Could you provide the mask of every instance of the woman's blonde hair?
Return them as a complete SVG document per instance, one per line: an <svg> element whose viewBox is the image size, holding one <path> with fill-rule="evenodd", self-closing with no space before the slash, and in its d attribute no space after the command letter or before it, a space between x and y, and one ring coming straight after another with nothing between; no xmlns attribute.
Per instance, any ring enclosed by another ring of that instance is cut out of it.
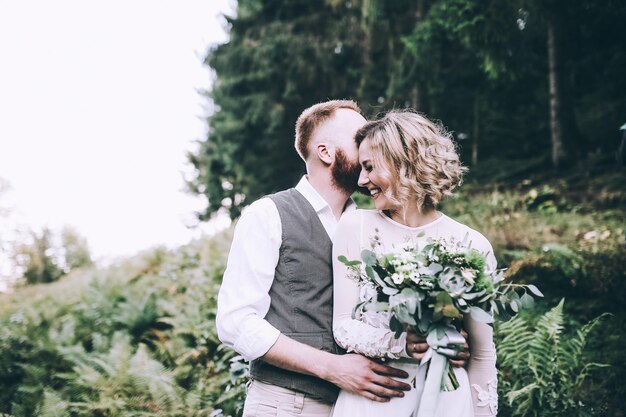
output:
<svg viewBox="0 0 626 417"><path fill-rule="evenodd" d="M379 120L370 122L361 128L356 135L357 145L367 140L371 150L374 169L387 180L390 186L385 195L392 204L403 207L416 197L418 209L434 208L444 197L452 194L452 190L461 183L463 173L468 169L461 165L452 136L440 123L436 123L411 110L392 110Z"/></svg>

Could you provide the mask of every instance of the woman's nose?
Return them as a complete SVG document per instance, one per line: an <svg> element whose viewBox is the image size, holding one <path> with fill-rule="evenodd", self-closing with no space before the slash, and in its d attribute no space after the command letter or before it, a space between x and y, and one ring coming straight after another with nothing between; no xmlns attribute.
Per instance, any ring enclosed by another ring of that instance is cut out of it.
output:
<svg viewBox="0 0 626 417"><path fill-rule="evenodd" d="M362 169L359 176L358 180L358 184L360 187L364 187L369 181L369 178L366 171L363 169Z"/></svg>

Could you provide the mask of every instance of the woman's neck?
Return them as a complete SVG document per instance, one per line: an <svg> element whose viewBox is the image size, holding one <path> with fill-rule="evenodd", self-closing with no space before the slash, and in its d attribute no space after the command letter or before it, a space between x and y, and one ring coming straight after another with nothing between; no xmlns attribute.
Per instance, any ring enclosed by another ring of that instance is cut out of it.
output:
<svg viewBox="0 0 626 417"><path fill-rule="evenodd" d="M387 213L392 220L409 227L420 227L430 223L440 217L440 213L434 208L422 208L422 210L418 209L416 204L409 203L403 210L391 211Z"/></svg>

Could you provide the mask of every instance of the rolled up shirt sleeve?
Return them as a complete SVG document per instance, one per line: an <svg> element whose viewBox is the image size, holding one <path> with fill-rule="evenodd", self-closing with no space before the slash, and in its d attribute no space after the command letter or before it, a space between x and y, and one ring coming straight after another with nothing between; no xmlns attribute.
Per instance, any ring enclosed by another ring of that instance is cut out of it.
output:
<svg viewBox="0 0 626 417"><path fill-rule="evenodd" d="M281 332L264 319L269 309L271 301L269 294L273 281L282 241L282 227L279 213L273 201L267 197L253 203L245 209L236 226L224 276L218 295L218 303L216 325L219 338L226 345L233 348L247 360L251 360L261 357L269 350L279 337Z"/></svg>

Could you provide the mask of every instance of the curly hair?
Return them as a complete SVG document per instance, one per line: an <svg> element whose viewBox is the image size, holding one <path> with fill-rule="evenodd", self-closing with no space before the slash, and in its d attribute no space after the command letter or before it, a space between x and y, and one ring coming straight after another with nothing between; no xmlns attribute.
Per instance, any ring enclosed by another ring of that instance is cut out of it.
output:
<svg viewBox="0 0 626 417"><path fill-rule="evenodd" d="M391 203L400 207L405 206L412 200L416 199L419 211L436 207L444 197L452 194L452 190L461 183L463 173L468 169L461 165L457 151L451 135L440 122L434 122L411 110L392 110L378 120L369 122L358 131L355 137L358 145L367 140L372 153L372 163L381 176L387 179L390 185L385 194Z"/></svg>
<svg viewBox="0 0 626 417"><path fill-rule="evenodd" d="M298 118L296 122L295 133L295 148L302 159L306 161L309 155L309 144L315 129L334 115L336 110L341 109L349 109L361 114L361 110L357 104L351 100L331 100L316 104L304 110Z"/></svg>

